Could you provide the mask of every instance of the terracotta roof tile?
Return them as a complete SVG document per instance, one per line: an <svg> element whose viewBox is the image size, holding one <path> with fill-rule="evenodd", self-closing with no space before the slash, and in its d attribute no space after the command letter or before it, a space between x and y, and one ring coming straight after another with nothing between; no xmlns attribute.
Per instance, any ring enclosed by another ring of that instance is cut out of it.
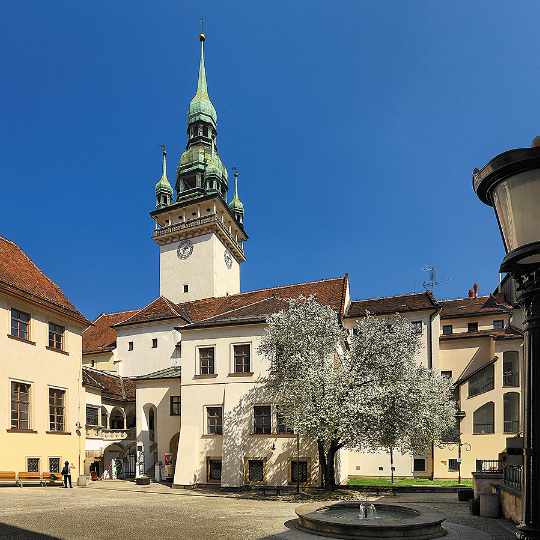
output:
<svg viewBox="0 0 540 540"><path fill-rule="evenodd" d="M83 385L100 388L102 397L114 400L123 401L135 401L135 381L127 377L121 377L115 374L110 373L87 367L83 367Z"/></svg>
<svg viewBox="0 0 540 540"><path fill-rule="evenodd" d="M142 309L137 311L131 317L114 324L117 326L141 323L163 319L182 318L187 322L190 322L183 310L179 309L179 307L165 297L160 296Z"/></svg>
<svg viewBox="0 0 540 540"><path fill-rule="evenodd" d="M29 300L43 305L49 308L55 308L70 317L86 325L90 323L67 298L58 285L45 275L17 244L0 236L0 287L9 293L21 294Z"/></svg>
<svg viewBox="0 0 540 540"><path fill-rule="evenodd" d="M113 325L126 319L137 313L140 310L134 310L130 311L126 311L101 315L94 321L93 326L88 327L83 333L82 339L83 343L83 354L95 353L111 351L115 348L117 335L116 331L113 327Z"/></svg>
<svg viewBox="0 0 540 540"><path fill-rule="evenodd" d="M176 304L161 296L140 310L136 310L102 315L94 321L94 327L87 330L83 335L83 354L114 350L116 340L116 326L148 322L165 319L182 318L186 324L206 320L218 316L227 319L229 313L240 310L237 316L263 318L269 314L282 309L286 306L285 300L289 298L312 295L321 303L328 305L339 313L342 309L348 277L335 278L258 290L221 297L215 297ZM259 302L261 306L256 307Z"/></svg>
<svg viewBox="0 0 540 540"><path fill-rule="evenodd" d="M390 314L430 309L431 310L438 307L437 303L430 292L422 292L420 293L412 293L364 300L352 301L347 312L346 317L365 317L366 311L374 315Z"/></svg>
<svg viewBox="0 0 540 540"><path fill-rule="evenodd" d="M490 296L483 296L475 298L465 298L439 301L442 307L441 312L441 319L457 318L477 315L502 314L511 314L511 307L491 294Z"/></svg>

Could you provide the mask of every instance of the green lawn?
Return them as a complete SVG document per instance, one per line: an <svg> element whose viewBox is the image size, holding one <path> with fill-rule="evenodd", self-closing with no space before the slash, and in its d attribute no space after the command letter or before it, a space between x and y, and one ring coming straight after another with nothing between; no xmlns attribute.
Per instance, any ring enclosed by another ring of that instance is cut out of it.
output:
<svg viewBox="0 0 540 540"><path fill-rule="evenodd" d="M392 485L398 487L409 486L429 486L452 487L458 486L457 480L449 479L437 479L433 480L426 478L394 477L394 484L392 484L389 477L362 477L353 477L348 479L348 485L355 486L362 486L391 487ZM472 480L462 479L460 486L472 487Z"/></svg>

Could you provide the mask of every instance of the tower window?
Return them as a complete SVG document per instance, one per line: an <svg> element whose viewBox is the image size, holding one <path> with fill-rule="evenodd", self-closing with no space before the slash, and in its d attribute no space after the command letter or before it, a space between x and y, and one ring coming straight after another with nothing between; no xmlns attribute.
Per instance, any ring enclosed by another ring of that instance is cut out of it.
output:
<svg viewBox="0 0 540 540"><path fill-rule="evenodd" d="M206 126L204 126L203 129L203 135L206 137L210 136L209 135L208 127Z"/></svg>
<svg viewBox="0 0 540 540"><path fill-rule="evenodd" d="M128 342L128 351L133 351L134 347L134 345L133 341L129 341L131 342Z"/></svg>
<svg viewBox="0 0 540 540"><path fill-rule="evenodd" d="M157 338L153 338L152 341L152 348L157 348L158 344L158 340Z"/></svg>
<svg viewBox="0 0 540 540"><path fill-rule="evenodd" d="M183 289L184 293L188 293L189 291L189 285L185 284L183 287Z"/></svg>
<svg viewBox="0 0 540 540"><path fill-rule="evenodd" d="M191 176L183 179L183 188L184 192L185 190L194 189L196 186L196 178L195 176Z"/></svg>

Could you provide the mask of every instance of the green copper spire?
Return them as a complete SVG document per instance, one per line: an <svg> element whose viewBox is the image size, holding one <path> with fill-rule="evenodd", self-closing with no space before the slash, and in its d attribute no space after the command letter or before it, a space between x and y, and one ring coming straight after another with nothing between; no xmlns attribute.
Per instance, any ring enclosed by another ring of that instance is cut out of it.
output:
<svg viewBox="0 0 540 540"><path fill-rule="evenodd" d="M204 50L205 34L201 33L199 37L201 45L200 63L196 95L191 100L188 113L188 124L198 121L203 121L212 123L215 128L217 124L217 114L208 94L204 57Z"/></svg>
<svg viewBox="0 0 540 540"><path fill-rule="evenodd" d="M243 224L244 206L238 195L238 178L239 174L238 170L234 167L234 194L232 199L229 204L229 207L239 222Z"/></svg>
<svg viewBox="0 0 540 540"><path fill-rule="evenodd" d="M173 192L171 185L167 177L167 167L166 158L167 154L165 145L161 145L162 151L162 176L156 184L155 188L156 196L156 207L161 207L166 206L170 204Z"/></svg>

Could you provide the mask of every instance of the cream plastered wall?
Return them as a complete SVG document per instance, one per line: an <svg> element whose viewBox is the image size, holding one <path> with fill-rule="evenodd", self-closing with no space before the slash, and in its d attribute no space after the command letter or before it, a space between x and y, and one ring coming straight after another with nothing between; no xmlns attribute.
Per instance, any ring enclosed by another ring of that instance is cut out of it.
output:
<svg viewBox="0 0 540 540"><path fill-rule="evenodd" d="M115 359L114 351L100 353L86 354L83 355L83 366L92 367L99 370L111 372L117 372L118 368L118 363Z"/></svg>
<svg viewBox="0 0 540 540"><path fill-rule="evenodd" d="M441 320L441 335L443 325L452 325L454 333L468 332L468 323L477 322L479 331L493 329L493 321L498 320L503 320L506 326L510 316L506 314L493 314L491 315L486 315L466 317L456 318L451 318L449 319L445 318Z"/></svg>
<svg viewBox="0 0 540 540"><path fill-rule="evenodd" d="M139 376L170 367L178 364L179 359L176 353L176 345L180 340L180 333L174 328L180 324L185 324L185 321L172 319L166 321L124 326L117 328L117 344L116 355L118 360L119 374L125 377ZM155 337L158 341L157 348L152 348L152 341ZM129 351L129 342L133 342L133 350Z"/></svg>
<svg viewBox="0 0 540 540"><path fill-rule="evenodd" d="M505 351L518 351L520 360L520 383L523 376L522 364L523 360L522 339L494 340L493 345L494 354L497 359L494 364L494 389L488 392L468 398L468 381L460 385L459 391L460 409L466 414L460 424L462 447L462 457L461 474L462 478L471 478L471 473L476 470L476 460L497 460L499 455L506 447L506 439L512 437L513 433L504 433L504 394L508 392L516 392L520 394L520 406L521 404L521 387L504 387L503 382L503 355ZM448 471L448 459L458 459L458 447L456 443L435 448L434 471L435 476L439 478L458 478L458 471ZM473 414L479 407L492 400L495 406L494 425L494 434L473 434ZM464 339L459 341L463 343L479 340ZM460 349L454 349L453 353L457 358ZM483 338L486 342L492 338ZM470 351L466 348L467 354L470 355Z"/></svg>
<svg viewBox="0 0 540 540"><path fill-rule="evenodd" d="M137 436L138 456L140 460L144 459L144 470L154 474L152 469L156 462L163 461L163 454L170 452L172 438L180 432L184 410L184 405L182 401L182 416L170 416L170 396L181 396L180 379L172 378L165 379L136 380L136 419L137 423L136 430ZM149 412L152 407L155 413L154 428L154 439L152 442L149 435ZM144 457L141 457L141 449Z"/></svg>
<svg viewBox="0 0 540 540"><path fill-rule="evenodd" d="M452 380L455 382L460 376L472 360L477 358L487 360L495 354L494 343L490 336L482 337L465 337L461 339L451 338L449 339L441 338L440 343L439 361L441 371L452 371Z"/></svg>
<svg viewBox="0 0 540 540"><path fill-rule="evenodd" d="M276 435L275 430L275 415L273 419L273 434L258 435L252 434L253 405L269 405L255 381L267 371L267 361L256 352L264 330L264 324L182 331L182 424L174 483L178 485L192 485L198 483L207 483L207 458L222 458L222 486L240 486L247 483L245 468L248 459L262 459L265 463L265 483L273 485L286 485L290 479L290 461L296 457L296 437L289 435ZM251 362L253 374L244 376L231 375L233 368L233 344L251 344ZM215 346L215 376L207 377L198 375L198 348L202 346ZM308 460L308 469L312 483L318 483L317 451L315 443L300 439L300 458ZM223 435L208 435L206 427L206 410L207 406L223 406Z"/></svg>
<svg viewBox="0 0 540 540"><path fill-rule="evenodd" d="M160 294L174 302L178 303L205 298L223 296L240 292L240 265L233 256L231 269L226 266L224 258L225 247L213 232L189 239L193 246L192 252L185 260L177 256L178 244L184 240L174 242L160 246ZM184 285L188 285L188 291L184 293Z"/></svg>
<svg viewBox="0 0 540 540"><path fill-rule="evenodd" d="M41 471L49 471L48 457L60 457L62 462L68 459L74 466L73 475L75 480L83 464L84 456L84 431L78 429L77 423L84 424L84 400L81 387L82 337L83 328L53 311L49 311L20 299L0 293L0 401L0 471L26 471L26 457L39 457ZM30 433L9 432L11 421L10 389L12 380L30 384ZM65 434L49 434L49 388L58 388L66 391ZM11 332L11 307L31 314L31 344L7 337ZM65 349L68 354L48 350L48 322L65 326Z"/></svg>

